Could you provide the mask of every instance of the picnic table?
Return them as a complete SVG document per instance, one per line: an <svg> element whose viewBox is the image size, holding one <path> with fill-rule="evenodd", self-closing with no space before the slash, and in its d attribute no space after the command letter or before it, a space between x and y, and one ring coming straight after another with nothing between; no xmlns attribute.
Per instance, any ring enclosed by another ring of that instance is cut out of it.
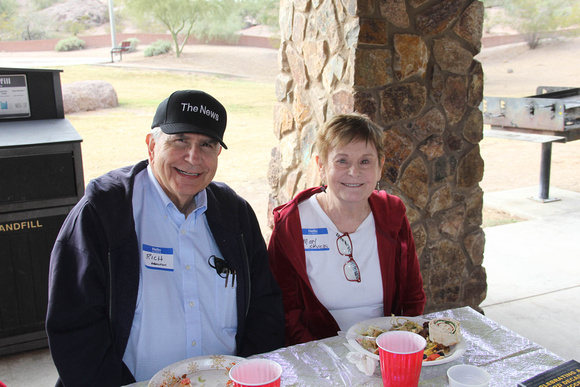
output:
<svg viewBox="0 0 580 387"><path fill-rule="evenodd" d="M439 317L450 317L460 322L462 335L467 345L465 353L453 361L436 365L422 366L419 387L439 387L447 385L446 371L452 366L459 364L471 364L485 369L492 377L490 385L498 387L513 386L542 372L564 363L564 359L520 335L506 328L469 307L464 307L427 314L421 317L428 319ZM368 376L345 358L351 350L344 344L348 341L342 337L337 336L283 348L270 352L249 357L248 359L262 358L273 360L282 366L281 386L383 386L379 366L372 375ZM148 387L148 381L131 384L132 387Z"/></svg>

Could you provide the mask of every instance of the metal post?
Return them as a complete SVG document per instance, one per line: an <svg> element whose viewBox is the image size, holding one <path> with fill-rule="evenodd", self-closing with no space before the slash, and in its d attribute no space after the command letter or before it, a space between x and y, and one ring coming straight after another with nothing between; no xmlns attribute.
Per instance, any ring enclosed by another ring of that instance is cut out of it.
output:
<svg viewBox="0 0 580 387"><path fill-rule="evenodd" d="M552 142L546 142L542 143L541 150L540 180L539 197L540 199L544 200L549 198L549 188L550 176L551 162Z"/></svg>
<svg viewBox="0 0 580 387"><path fill-rule="evenodd" d="M111 36L112 48L114 48L117 46L116 41L115 21L114 12L113 0L109 0L109 8L110 22Z"/></svg>
<svg viewBox="0 0 580 387"><path fill-rule="evenodd" d="M552 142L543 142L541 145L541 154L540 177L539 194L538 198L531 198L544 203L549 202L558 201L561 199L555 198L550 198L549 196L550 174L551 164Z"/></svg>

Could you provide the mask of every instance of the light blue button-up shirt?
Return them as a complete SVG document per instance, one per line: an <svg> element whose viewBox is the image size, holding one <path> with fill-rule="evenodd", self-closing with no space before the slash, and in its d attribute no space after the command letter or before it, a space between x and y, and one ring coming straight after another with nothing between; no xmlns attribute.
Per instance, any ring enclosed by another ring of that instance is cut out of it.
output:
<svg viewBox="0 0 580 387"><path fill-rule="evenodd" d="M235 355L235 336L237 329L236 284L231 287L232 275L228 280L228 285L207 262L211 254L223 258L210 231L205 214L207 207L207 195L205 189L195 196L195 209L187 218L176 207L162 189L148 165L147 169L136 176L133 194L133 207L136 230L141 251L141 271L137 306L127 347L123 360L138 381L147 380L164 367L175 362L192 357L215 354Z"/></svg>

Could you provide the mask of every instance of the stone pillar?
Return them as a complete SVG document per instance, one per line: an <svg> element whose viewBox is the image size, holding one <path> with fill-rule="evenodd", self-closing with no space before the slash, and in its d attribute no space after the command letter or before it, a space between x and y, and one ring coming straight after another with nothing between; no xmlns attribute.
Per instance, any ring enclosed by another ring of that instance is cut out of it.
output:
<svg viewBox="0 0 580 387"><path fill-rule="evenodd" d="M385 129L387 149L385 166L382 172L381 188L403 199L413 230L427 297L426 312L468 305L477 309L486 296L486 275L483 266L484 234L481 228L482 220L483 194L479 186L484 167L479 148L483 127L482 114L478 108L483 96L483 66L473 58L480 51L484 8L480 1L468 0L280 0L281 45L279 55L280 72L276 84L277 105L274 110L275 134L281 143L273 150L268 176L271 189L269 210L288 201L301 189L321 184L313 157L315 133L332 115L355 111L366 114Z"/></svg>

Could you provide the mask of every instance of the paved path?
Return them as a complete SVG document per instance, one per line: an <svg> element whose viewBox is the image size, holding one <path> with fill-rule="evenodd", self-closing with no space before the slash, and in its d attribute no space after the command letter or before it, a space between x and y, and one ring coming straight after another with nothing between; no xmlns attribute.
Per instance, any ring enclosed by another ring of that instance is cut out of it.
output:
<svg viewBox="0 0 580 387"><path fill-rule="evenodd" d="M0 61L4 67L27 68L50 67L59 69L65 66L86 64L110 66L147 68L152 69L195 72L202 74L241 78L261 82L274 83L279 72L278 57L278 50L257 47L239 46L197 45L187 45L178 59L172 53L153 57L145 57L141 47L135 52L123 54L121 62L115 55L115 62L111 63L110 48L103 48L65 52L48 51L32 52L6 52L0 53Z"/></svg>

